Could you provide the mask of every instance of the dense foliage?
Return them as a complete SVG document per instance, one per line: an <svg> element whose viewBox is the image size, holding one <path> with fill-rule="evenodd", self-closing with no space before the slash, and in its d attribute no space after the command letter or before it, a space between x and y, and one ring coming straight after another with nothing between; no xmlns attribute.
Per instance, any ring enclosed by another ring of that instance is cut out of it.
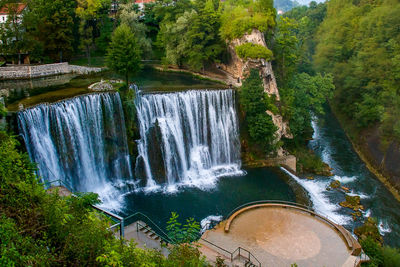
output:
<svg viewBox="0 0 400 267"><path fill-rule="evenodd" d="M176 5L173 13L168 13L172 6L157 6L156 13L158 17L162 18L160 24L160 30L158 36L158 44L164 48L165 54L163 58L163 63L181 66L187 66L193 69L198 70L204 69L205 65L211 62L218 61L224 49L224 43L221 39L218 34L220 23L218 7L213 0L205 1L178 1L182 3Z"/></svg>
<svg viewBox="0 0 400 267"><path fill-rule="evenodd" d="M277 144L276 143L275 133L277 129L272 120L271 116L266 113L267 110L274 112L278 111L273 100L265 93L262 82L259 76L258 71L253 69L250 74L243 83L240 92L240 102L241 110L244 112L250 139L252 143L260 147L263 152L266 153L274 152Z"/></svg>
<svg viewBox="0 0 400 267"><path fill-rule="evenodd" d="M0 135L0 214L0 233L1 239L0 248L1 252L0 265L4 266L15 265L19 266L36 265L42 266L95 264L96 256L104 252L104 243L114 239L112 233L105 230L108 226L107 221L91 210L90 205L98 202L97 195L91 193L71 197L61 198L55 193L46 193L42 185L40 185L34 172L34 167L26 154L22 154L16 150L17 142L3 132Z"/></svg>
<svg viewBox="0 0 400 267"><path fill-rule="evenodd" d="M241 58L246 60L249 59L265 59L266 61L270 61L272 57L272 51L267 48L264 46L256 44L250 43L246 43L235 47L237 55Z"/></svg>
<svg viewBox="0 0 400 267"><path fill-rule="evenodd" d="M252 10L248 8L244 8L243 6L231 5L226 4L223 11L221 19L222 21L222 25L220 30L222 38L229 40L242 37L246 33L250 33L254 29L264 32L274 27L275 23L275 17L272 9L265 14Z"/></svg>
<svg viewBox="0 0 400 267"><path fill-rule="evenodd" d="M311 120L313 115L319 115L324 113L323 105L327 99L331 98L335 88L333 82L333 76L329 74L324 75L316 72L309 65L310 52L313 46L312 41L306 41L309 36L305 34L303 28L308 27L310 23L303 21L309 21L306 16L301 19L300 20L304 22L298 22L299 18L283 17L279 18L274 41L275 67L276 65L277 80L283 104L282 111L284 116L289 122L292 135L293 134L295 143L302 143L312 135ZM293 9L288 15L294 13L297 9ZM306 31L313 31L311 28Z"/></svg>
<svg viewBox="0 0 400 267"><path fill-rule="evenodd" d="M284 85L281 89L283 101L287 101L287 88L293 88L299 103L293 106L300 106L304 95L298 84L311 89L308 93L312 95L316 88L328 97L334 93L334 98L331 103L355 125L361 130L373 126L379 125L383 136L389 140L397 139L396 129L399 118L397 111L399 107L398 64L399 51L397 49L400 34L398 30L399 18L396 14L400 11L398 2L389 1L358 1L332 0L324 4L310 3L309 7L298 7L286 13L282 19L283 27L278 27L278 32L283 28L282 40L278 46L280 50L293 54L288 58L293 60L279 60L277 55L278 80L280 84ZM398 266L400 262L400 254L399 250L384 245L375 220L369 218L363 225L355 230L363 249L372 260L365 266ZM321 107L322 98L318 95L315 103L317 107ZM295 132L298 128L291 123L291 130ZM319 75L318 71L332 74ZM280 55L279 51L274 50L274 54ZM318 109L312 108L315 115ZM332 81L336 85L333 91ZM299 118L305 117L304 113ZM315 83L314 87L310 82Z"/></svg>
<svg viewBox="0 0 400 267"><path fill-rule="evenodd" d="M400 139L400 33L398 29L400 22L400 3L393 1L346 1L332 0L327 3L327 15L317 32L316 37L317 43L315 57L315 65L318 70L331 72L335 75L336 93L336 104L341 112L350 119L361 129L379 124L381 133L387 140Z"/></svg>
<svg viewBox="0 0 400 267"><path fill-rule="evenodd" d="M363 265L368 266L382 266L386 267L399 266L400 264L400 249L393 248L383 245L383 241L382 237L379 232L375 218L368 217L363 225L355 229L355 233L359 239L361 245L364 251L370 258L370 262Z"/></svg>
<svg viewBox="0 0 400 267"><path fill-rule="evenodd" d="M129 74L133 74L137 73L140 69L141 51L137 39L126 24L122 24L114 31L110 45L107 52L107 63L108 67L118 73L123 74L126 80L127 85L129 81Z"/></svg>
<svg viewBox="0 0 400 267"><path fill-rule="evenodd" d="M73 196L63 197L59 196L56 190L46 191L34 173L35 167L30 161L27 155L17 151L18 142L3 132L0 133L0 266L7 266L151 266L208 266L204 258L191 242L198 235L199 225L191 219L182 227L177 221L177 215L173 215L169 223L171 233L179 234L179 241L185 243L172 246L170 255L166 258L159 251L138 249L133 241L125 245L115 238L113 233L107 229L111 221L98 212L94 211L91 205L98 203L98 195L91 193L83 194L77 193Z"/></svg>

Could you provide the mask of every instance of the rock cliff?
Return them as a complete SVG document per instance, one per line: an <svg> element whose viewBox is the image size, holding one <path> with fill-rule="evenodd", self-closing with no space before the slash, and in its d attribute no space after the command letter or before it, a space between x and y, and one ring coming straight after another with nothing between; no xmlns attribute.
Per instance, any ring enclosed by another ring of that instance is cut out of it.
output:
<svg viewBox="0 0 400 267"><path fill-rule="evenodd" d="M267 61L264 59L254 59L244 60L238 57L236 53L235 47L247 43L253 43L267 47L263 33L255 29L250 34L246 34L241 38L230 41L228 45L228 50L230 55L230 59L229 63L225 65L221 65L222 69L225 71L238 82L234 85L241 86L241 81L247 76L251 69L258 69L263 81L264 91L270 96L275 96L276 101L280 101L280 96L275 77L272 67L271 62ZM271 116L274 123L278 128L276 135L277 140L279 140L283 137L289 138L293 138L287 122L283 120L282 116L278 114L274 114L270 111L265 111Z"/></svg>

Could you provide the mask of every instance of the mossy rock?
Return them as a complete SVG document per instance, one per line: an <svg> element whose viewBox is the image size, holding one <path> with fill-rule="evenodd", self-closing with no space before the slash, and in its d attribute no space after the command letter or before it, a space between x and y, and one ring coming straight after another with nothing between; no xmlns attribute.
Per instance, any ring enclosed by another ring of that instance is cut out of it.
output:
<svg viewBox="0 0 400 267"><path fill-rule="evenodd" d="M361 217L362 215L361 211L356 211L352 213L351 214L354 221L355 221Z"/></svg>
<svg viewBox="0 0 400 267"><path fill-rule="evenodd" d="M363 210L364 208L360 203L360 196L353 196L347 195L344 197L347 199L339 204L343 207L344 207L352 209L355 211Z"/></svg>
<svg viewBox="0 0 400 267"><path fill-rule="evenodd" d="M333 189L337 189L340 188L341 184L340 181L336 180L335 180L331 182L329 186L329 187Z"/></svg>
<svg viewBox="0 0 400 267"><path fill-rule="evenodd" d="M354 230L355 235L357 236L359 240L364 240L370 237L381 244L383 244L383 238L380 233L375 219L371 217L368 217L362 226L359 227Z"/></svg>

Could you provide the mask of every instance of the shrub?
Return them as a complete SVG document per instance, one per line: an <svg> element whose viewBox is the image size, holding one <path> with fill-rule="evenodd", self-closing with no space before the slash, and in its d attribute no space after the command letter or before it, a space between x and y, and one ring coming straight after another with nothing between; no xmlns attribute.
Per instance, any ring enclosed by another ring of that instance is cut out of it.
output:
<svg viewBox="0 0 400 267"><path fill-rule="evenodd" d="M235 8L226 8L222 15L222 24L220 29L220 33L223 39L230 40L242 37L246 33L250 33L254 28L262 32L266 32L270 28L276 25L275 24L274 16L272 12L262 13L256 13L252 14L246 9L240 6Z"/></svg>
<svg viewBox="0 0 400 267"><path fill-rule="evenodd" d="M250 43L247 43L240 45L235 48L237 55L241 58L246 60L249 59L264 59L268 61L272 59L273 54L271 50L270 50L264 46L257 44Z"/></svg>

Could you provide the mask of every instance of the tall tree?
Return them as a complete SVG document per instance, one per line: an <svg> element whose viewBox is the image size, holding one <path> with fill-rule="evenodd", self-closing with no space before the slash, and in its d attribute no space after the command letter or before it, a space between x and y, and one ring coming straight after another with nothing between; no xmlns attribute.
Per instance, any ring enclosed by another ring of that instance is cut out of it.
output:
<svg viewBox="0 0 400 267"><path fill-rule="evenodd" d="M93 47L97 32L99 26L98 21L101 17L102 14L108 11L104 11L109 9L111 3L110 0L77 0L77 4L76 13L80 19L79 30L81 42L81 48L84 49L88 60L88 64L90 65L90 59L92 47ZM102 10L105 12L101 12Z"/></svg>
<svg viewBox="0 0 400 267"><path fill-rule="evenodd" d="M128 86L129 80L129 75L135 74L139 71L141 67L140 63L141 57L141 51L139 45L135 36L131 31L129 26L122 24L115 30L113 34L111 43L108 49L107 58L107 66L111 69L125 77Z"/></svg>
<svg viewBox="0 0 400 267"><path fill-rule="evenodd" d="M48 55L53 61L63 61L64 58L69 58L73 51L73 41L74 39L73 32L75 17L76 0L37 0L29 2L29 12L24 19L24 24L27 30L27 36L31 45L35 46L40 45L43 55ZM30 52L36 48L34 47L30 47Z"/></svg>
<svg viewBox="0 0 400 267"><path fill-rule="evenodd" d="M222 52L224 48L223 43L219 37L218 31L220 26L219 21L219 15L215 8L214 4L212 0L207 0L197 15L191 23L191 27L187 35L188 47L189 49L185 52L188 64L194 69L204 69L205 63L215 60Z"/></svg>
<svg viewBox="0 0 400 267"><path fill-rule="evenodd" d="M151 58L152 52L151 40L146 36L147 30L148 32L146 25L139 21L142 15L140 11L135 8L135 4L129 3L127 4L122 4L120 7L120 12L119 16L120 18L121 24L125 24L128 25L135 36L145 58Z"/></svg>

